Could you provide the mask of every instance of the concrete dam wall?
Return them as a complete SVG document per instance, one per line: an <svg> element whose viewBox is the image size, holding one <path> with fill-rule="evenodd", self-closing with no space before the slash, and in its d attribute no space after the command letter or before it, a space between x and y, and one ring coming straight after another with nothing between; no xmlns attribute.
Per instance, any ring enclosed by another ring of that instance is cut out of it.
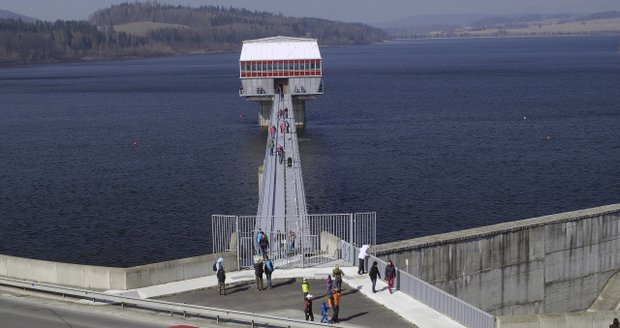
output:
<svg viewBox="0 0 620 328"><path fill-rule="evenodd" d="M592 304L610 277L620 269L620 204L607 206L505 223L380 245L376 248L377 256L392 259L396 266L422 279L483 310L499 316L584 311Z"/></svg>

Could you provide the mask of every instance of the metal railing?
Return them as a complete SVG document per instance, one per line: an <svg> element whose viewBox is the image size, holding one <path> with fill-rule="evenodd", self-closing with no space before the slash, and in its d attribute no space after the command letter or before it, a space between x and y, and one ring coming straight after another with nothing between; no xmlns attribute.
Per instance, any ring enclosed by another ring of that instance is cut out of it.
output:
<svg viewBox="0 0 620 328"><path fill-rule="evenodd" d="M475 328L494 328L496 324L494 316L442 290L406 272L396 268L395 288L420 301L435 310L468 327ZM379 272L383 275L387 263L381 259L371 255L366 262L378 261ZM355 254L360 252L358 247Z"/></svg>
<svg viewBox="0 0 620 328"><path fill-rule="evenodd" d="M286 267L300 267L313 266L341 260L348 262L352 261L354 253L347 245L376 244L376 213L342 213L340 214L312 214L300 216L291 215L266 217L248 216L213 215L211 220L213 236L213 250L219 252L236 249L239 268L248 268L254 264L255 257L260 254L256 238L258 225L268 238L269 244L266 252L275 261L277 266ZM285 222L283 229L270 229L264 226L260 226L260 222Z"/></svg>
<svg viewBox="0 0 620 328"><path fill-rule="evenodd" d="M252 327L322 327L326 325L319 322L311 322L297 319L287 318L248 312L202 306L169 302L156 300L142 299L124 296L114 295L87 290L53 285L9 278L5 277L0 277L0 285L46 293L72 297L80 299L90 300L94 303L99 303L119 306L123 308L127 306L133 306L142 309L181 315L185 317L189 316L198 317L205 319L213 319L218 323L222 321L232 322L244 324L248 324Z"/></svg>
<svg viewBox="0 0 620 328"><path fill-rule="evenodd" d="M275 187L278 162L276 151L279 145L278 140L279 130L278 113L277 113L280 106L280 97L274 97L269 129L273 126L277 129L273 136L269 131L267 134L267 141L265 146L264 159L264 169L261 190L259 197L259 205L257 213L258 217L265 216L270 216L274 215L275 199ZM269 146L270 139L273 143L273 152Z"/></svg>

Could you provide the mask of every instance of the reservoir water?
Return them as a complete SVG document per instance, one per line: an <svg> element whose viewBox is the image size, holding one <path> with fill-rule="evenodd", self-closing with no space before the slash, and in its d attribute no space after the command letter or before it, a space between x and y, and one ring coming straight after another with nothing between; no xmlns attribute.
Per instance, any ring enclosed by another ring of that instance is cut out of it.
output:
<svg viewBox="0 0 620 328"><path fill-rule="evenodd" d="M620 37L571 37L563 38L468 39L395 42L365 46L322 49L326 94L307 104L307 127L300 135L301 158L310 213L377 212L377 239L381 243L620 202ZM255 214L258 198L257 174L266 135L257 125L258 105L238 98L238 53L0 68L0 254L108 266L132 266L211 252L211 214Z"/></svg>

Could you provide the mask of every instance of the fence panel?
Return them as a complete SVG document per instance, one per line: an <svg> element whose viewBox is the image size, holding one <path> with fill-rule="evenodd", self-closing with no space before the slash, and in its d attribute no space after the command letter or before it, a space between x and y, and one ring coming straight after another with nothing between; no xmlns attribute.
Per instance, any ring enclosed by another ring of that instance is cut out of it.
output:
<svg viewBox="0 0 620 328"><path fill-rule="evenodd" d="M224 215L212 215L212 237L213 253L220 253L229 251L236 252L237 243L236 242L237 238L236 229L236 216Z"/></svg>
<svg viewBox="0 0 620 328"><path fill-rule="evenodd" d="M353 217L353 221L354 229L352 237L353 238L352 242L354 246L359 247L363 245L376 245L376 212L370 212L368 213L356 213ZM372 247L371 250L372 253Z"/></svg>
<svg viewBox="0 0 620 328"><path fill-rule="evenodd" d="M376 244L376 213L362 213L352 214L316 214L304 216L268 217L246 216L230 216L216 215L212 216L213 248L214 252L229 250L236 251L240 268L249 268L253 266L256 258L262 255L256 236L260 228L269 240L268 254L273 261L276 267L287 268L328 265L333 265L337 263L354 263L355 253L354 244ZM275 231L266 227L277 228Z"/></svg>
<svg viewBox="0 0 620 328"><path fill-rule="evenodd" d="M315 266L333 264L341 262L343 253L341 248L351 239L351 214L316 214L306 216L309 228L308 237L311 242L312 248L311 256L304 257L303 262L304 266Z"/></svg>
<svg viewBox="0 0 620 328"><path fill-rule="evenodd" d="M254 255L259 253L258 244L255 242L257 230L255 230L256 222L256 216L240 216L238 219L238 237L241 242L239 247L238 258L240 268L251 268L254 263Z"/></svg>

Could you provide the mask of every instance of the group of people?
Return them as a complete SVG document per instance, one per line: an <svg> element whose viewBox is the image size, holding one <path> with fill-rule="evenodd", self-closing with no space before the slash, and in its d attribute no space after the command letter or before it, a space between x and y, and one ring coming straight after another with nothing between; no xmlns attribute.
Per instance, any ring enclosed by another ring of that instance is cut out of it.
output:
<svg viewBox="0 0 620 328"><path fill-rule="evenodd" d="M386 266L384 274L384 278L388 285L388 289L391 295L393 292L394 282L396 275L396 269L393 264L392 260L388 260ZM381 279L381 276L379 272L378 265L377 261L373 261L373 263L369 271L369 276L372 283L372 292L376 294L376 288L375 290L377 278Z"/></svg>
<svg viewBox="0 0 620 328"><path fill-rule="evenodd" d="M270 151L270 156L273 156L274 148L275 148L276 152L276 153L279 157L279 163L283 163L285 152L283 145L279 145L275 147L275 143L274 138L275 140L276 127L272 125L269 129L269 133L271 137L268 142L268 144ZM288 123L282 123L280 128L283 133L285 129L288 133Z"/></svg>
<svg viewBox="0 0 620 328"><path fill-rule="evenodd" d="M330 276L329 273L326 280L326 290L327 302L323 302L321 306L321 323L338 323L342 288L342 279L345 274L339 265L335 265ZM261 291L272 287L272 274L274 271L274 265L267 252L269 244L266 234L259 228L256 240L263 258L259 258L254 265L256 288ZM312 302L314 297L310 292L310 286L307 279L303 278L301 286L303 295L305 320L314 321L313 307ZM219 295L226 295L225 286L226 276L222 257L219 257L214 264L214 268L217 272ZM392 261L388 259L384 274L384 278L387 282L390 294L393 292L396 269ZM365 269L365 263L371 245L363 245L360 250L358 272L359 275L366 274ZM376 293L376 283L377 279L381 279L377 261L373 261L371 268L368 272L372 285L372 292ZM294 248L295 234L291 231L292 240L290 246ZM264 286L263 279L264 274L267 280L267 287ZM331 320L329 317L329 309L332 310Z"/></svg>
<svg viewBox="0 0 620 328"><path fill-rule="evenodd" d="M281 256L288 251L294 251L295 249L296 233L292 230L290 230L287 239L286 233L279 230L275 233L276 249L276 255ZM265 233L260 228L256 235L256 245L257 253L262 256L263 259L266 259L270 253L270 249L269 248L270 244L269 239Z"/></svg>
<svg viewBox="0 0 620 328"><path fill-rule="evenodd" d="M254 265L256 286L257 290L261 291L266 289L263 284L263 273L267 280L267 288L272 288L272 274L275 268L273 262L267 255L264 259L258 259Z"/></svg>
<svg viewBox="0 0 620 328"><path fill-rule="evenodd" d="M326 281L326 289L328 298L327 302L323 302L321 308L321 323L339 323L339 315L342 286L342 279L345 274L337 264L330 275L328 274ZM314 321L314 316L312 312L312 305L313 295L309 293L310 289L307 279L304 278L301 286L304 297L304 311L306 320ZM396 270L391 260L388 259L384 276L388 283L388 288L391 294L396 274ZM372 282L372 288L374 294L375 292L376 280L381 278L378 267L377 261L374 261L371 268L368 273ZM360 256L365 256L361 259L365 262L365 257L371 245L364 245L363 252ZM363 270L365 264L360 261L360 268L357 274L366 274ZM333 311L331 319L328 318L328 312L329 308Z"/></svg>
<svg viewBox="0 0 620 328"><path fill-rule="evenodd" d="M290 124L286 119L284 122L280 123L280 132L283 133L289 133L290 131Z"/></svg>
<svg viewBox="0 0 620 328"><path fill-rule="evenodd" d="M279 109L278 113L278 117L279 119L284 118L288 119L289 117L289 111L287 107L283 108L285 109Z"/></svg>
<svg viewBox="0 0 620 328"><path fill-rule="evenodd" d="M396 269L392 261L389 259L387 260L384 275L384 279L386 280L390 294L392 294L392 290L394 286L394 282L396 275ZM365 262L368 257L371 246L369 245L363 245L360 249L358 257L358 275L365 274ZM374 261L368 273L372 284L372 292L376 294L376 283L377 279L381 279L381 276L379 272L378 265L378 261Z"/></svg>
<svg viewBox="0 0 620 328"><path fill-rule="evenodd" d="M339 314L341 294L341 289L338 284L337 286L332 283L338 279L332 279L330 274L326 281L328 301L321 304L321 323L339 323ZM309 293L310 289L310 286L306 278L303 278L301 286L304 298L304 314L306 320L314 321L313 307L312 303L314 296ZM335 277L340 277L340 285L341 283L342 271L337 265L333 272ZM332 309L332 316L329 320L329 309Z"/></svg>
<svg viewBox="0 0 620 328"><path fill-rule="evenodd" d="M275 148L276 153L279 157L279 162L281 165L284 161L285 155L285 150L283 145L276 146L275 140L277 129L275 124L270 126L268 130L270 137L270 139L268 143L270 151L270 156L273 156L274 150ZM290 122L288 121L289 113L288 107L283 109L279 109L277 113L278 120L283 120L279 125L280 133L290 133Z"/></svg>

